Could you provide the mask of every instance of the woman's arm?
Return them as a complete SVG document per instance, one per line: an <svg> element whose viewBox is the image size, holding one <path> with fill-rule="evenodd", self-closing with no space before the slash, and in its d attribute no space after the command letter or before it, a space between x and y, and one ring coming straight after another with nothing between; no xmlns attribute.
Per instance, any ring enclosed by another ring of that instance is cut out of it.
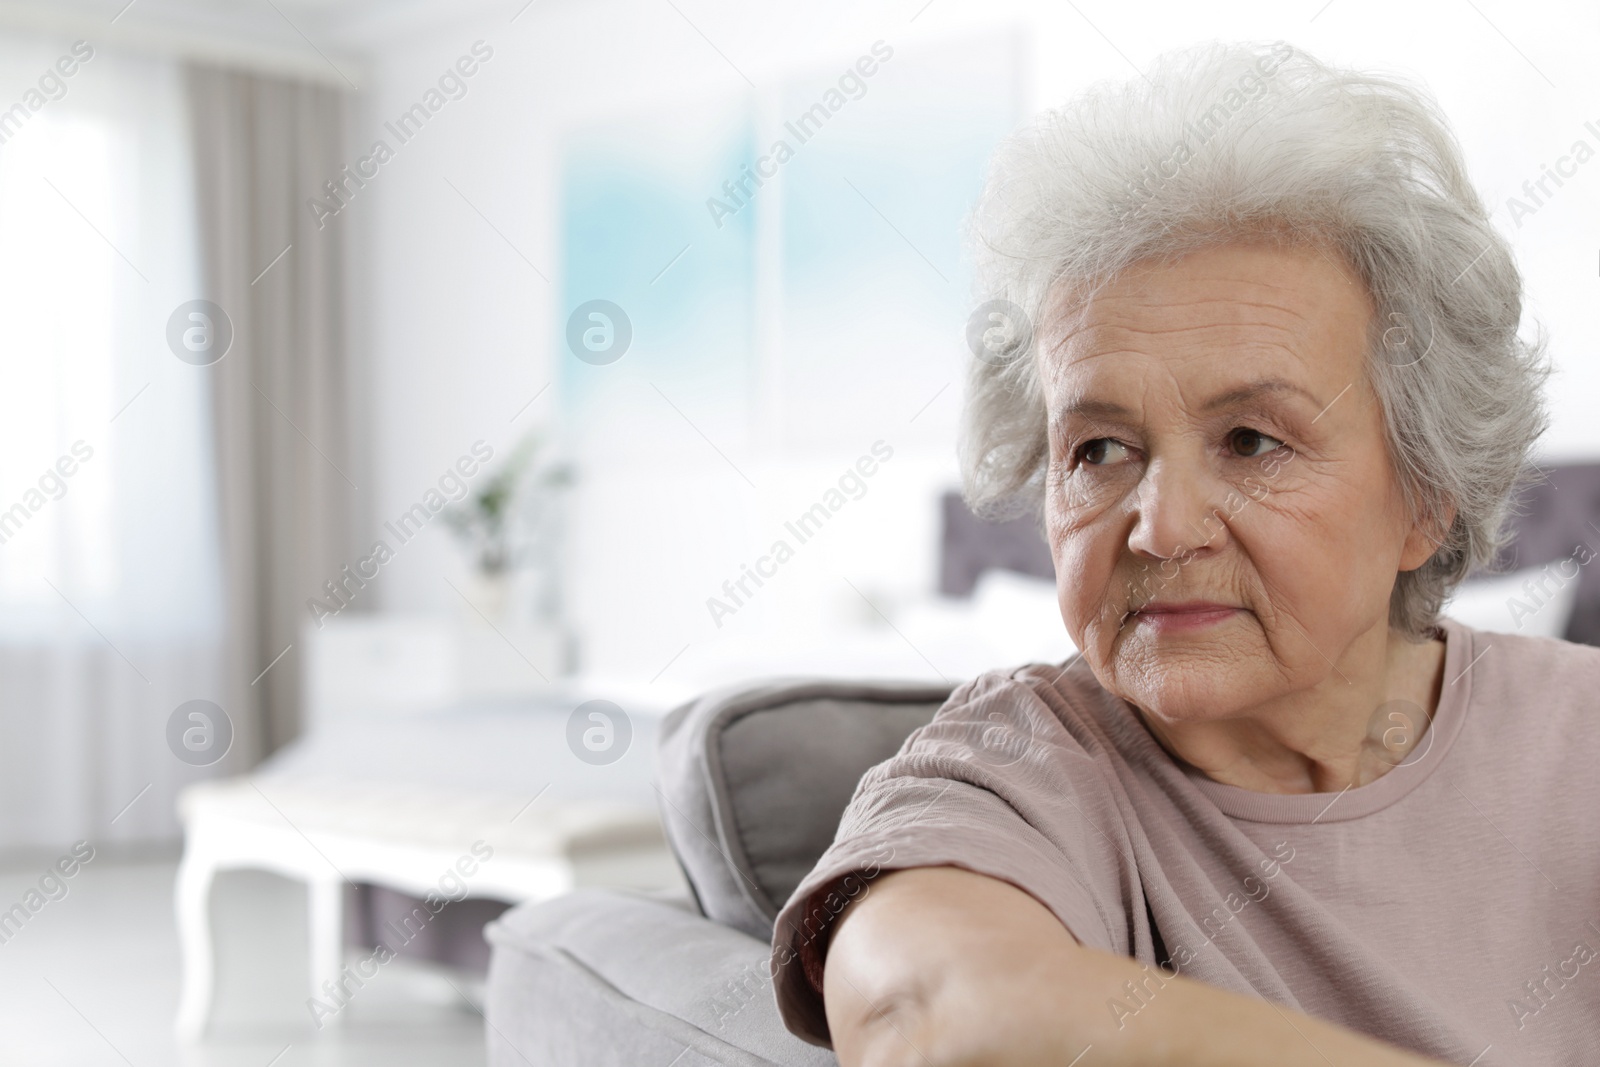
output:
<svg viewBox="0 0 1600 1067"><path fill-rule="evenodd" d="M824 968L825 1007L836 1053L843 1067L1068 1067L1092 1044L1084 1064L1175 1065L1186 1067L1327 1067L1327 1063L1385 1067L1418 1067L1442 1063L1289 1009L1182 977L1169 977L1132 959L1081 946L1046 907L1011 884L954 867L904 869L885 874L837 917ZM1142 1006L1135 1015L1111 1011L1111 999ZM1139 1000L1130 996L1129 982L1141 991Z"/></svg>

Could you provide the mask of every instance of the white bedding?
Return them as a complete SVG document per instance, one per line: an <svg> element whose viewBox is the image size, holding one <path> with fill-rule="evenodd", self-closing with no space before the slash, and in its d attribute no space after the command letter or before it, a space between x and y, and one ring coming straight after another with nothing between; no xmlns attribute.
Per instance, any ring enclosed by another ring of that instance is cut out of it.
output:
<svg viewBox="0 0 1600 1067"><path fill-rule="evenodd" d="M619 704L628 716L632 736L624 753L613 764L595 765L581 761L567 745L568 718L586 694L570 693L537 698L510 698L464 702L427 712L330 719L272 756L255 773L266 777L460 790L531 797L545 789L542 801L599 800L633 802L655 809L657 802L651 782L655 739L664 704Z"/></svg>

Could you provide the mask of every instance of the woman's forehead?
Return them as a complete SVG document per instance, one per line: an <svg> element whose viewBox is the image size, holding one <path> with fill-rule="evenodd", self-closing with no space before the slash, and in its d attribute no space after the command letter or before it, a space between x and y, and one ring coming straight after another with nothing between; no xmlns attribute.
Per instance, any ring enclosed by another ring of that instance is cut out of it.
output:
<svg viewBox="0 0 1600 1067"><path fill-rule="evenodd" d="M1366 353L1373 306L1363 286L1352 284L1344 270L1312 249L1224 246L1161 265L1135 268L1074 304L1060 304L1038 350L1046 383L1060 386L1070 381L1076 388L1154 373L1183 378L1254 377L1269 376L1314 383L1325 377L1347 377L1359 370Z"/></svg>

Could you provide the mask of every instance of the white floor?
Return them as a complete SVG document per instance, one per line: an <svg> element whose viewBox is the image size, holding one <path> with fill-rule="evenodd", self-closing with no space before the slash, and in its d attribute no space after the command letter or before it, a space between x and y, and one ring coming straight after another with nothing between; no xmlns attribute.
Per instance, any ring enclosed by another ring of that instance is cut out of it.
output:
<svg viewBox="0 0 1600 1067"><path fill-rule="evenodd" d="M355 995L338 1024L316 1031L309 1012L304 893L295 883L266 873L236 872L219 877L213 905L219 981L212 1026L204 1043L183 1048L172 1038L171 1025L180 983L172 900L175 863L172 859L120 860L98 857L67 883L68 895L48 903L0 947L0 1063L76 1067L429 1067L474 1067L485 1063L483 1021L475 1006L482 985L461 976L396 959ZM38 884L47 862L10 861L0 873L0 912Z"/></svg>

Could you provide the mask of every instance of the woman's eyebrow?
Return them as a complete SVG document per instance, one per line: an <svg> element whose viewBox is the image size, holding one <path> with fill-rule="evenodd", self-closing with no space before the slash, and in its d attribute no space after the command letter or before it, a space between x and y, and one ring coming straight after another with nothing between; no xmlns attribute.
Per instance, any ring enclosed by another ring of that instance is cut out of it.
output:
<svg viewBox="0 0 1600 1067"><path fill-rule="evenodd" d="M1288 393L1297 394L1319 408L1321 404L1311 392L1297 384L1283 379L1271 378L1250 383L1213 396L1202 405L1200 410L1206 413L1259 400L1265 395Z"/></svg>
<svg viewBox="0 0 1600 1067"><path fill-rule="evenodd" d="M1049 425L1055 437L1061 438L1067 435L1067 426L1081 420L1093 425L1106 424L1130 426L1138 421L1136 414L1130 409L1114 402L1078 397L1049 414Z"/></svg>
<svg viewBox="0 0 1600 1067"><path fill-rule="evenodd" d="M1135 417L1132 410L1119 404L1109 401L1084 398L1080 398L1069 402L1055 411L1055 419L1060 422L1072 417L1120 419L1129 419Z"/></svg>
<svg viewBox="0 0 1600 1067"><path fill-rule="evenodd" d="M1320 403L1310 391L1299 385L1284 379L1268 378L1245 384L1216 395L1205 401L1200 410L1206 413L1255 401L1267 395L1286 393L1299 395L1320 408ZM1136 417L1132 410L1115 402L1085 397L1081 397L1064 404L1053 413L1053 420L1059 424L1076 417L1091 419L1128 420Z"/></svg>

